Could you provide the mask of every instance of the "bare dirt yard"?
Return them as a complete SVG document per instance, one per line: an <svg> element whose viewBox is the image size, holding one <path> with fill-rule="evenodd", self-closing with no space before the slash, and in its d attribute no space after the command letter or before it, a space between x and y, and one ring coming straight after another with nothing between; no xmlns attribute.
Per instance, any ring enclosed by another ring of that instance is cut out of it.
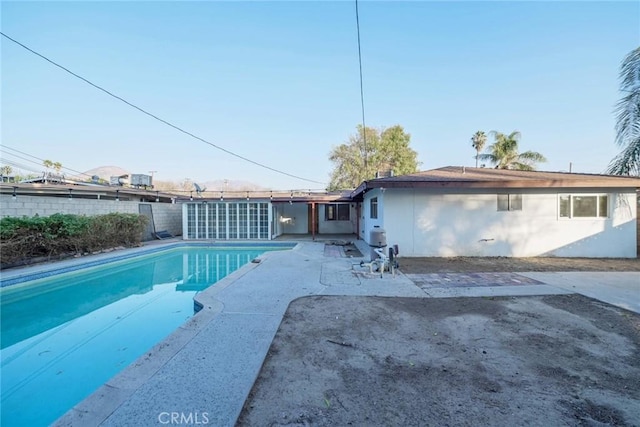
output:
<svg viewBox="0 0 640 427"><path fill-rule="evenodd" d="M548 296L464 298L414 298L311 296L299 299L291 303L276 334L262 368L238 420L237 426L634 426L640 426L640 315L578 294ZM399 258L400 270L406 274L583 271L640 271L640 259L455 257L451 258Z"/></svg>
<svg viewBox="0 0 640 427"><path fill-rule="evenodd" d="M441 258L435 257L431 258L399 258L400 270L404 273L418 274L427 273L463 273L502 272L532 272L575 271L640 271L640 258L567 258L545 257L516 258L502 257L463 257Z"/></svg>
<svg viewBox="0 0 640 427"><path fill-rule="evenodd" d="M547 296L471 298L412 298L313 296L301 298L291 303L276 334L262 368L238 420L238 426L602 426L640 426L640 315L577 294ZM511 261L492 271L517 271ZM407 260L402 260L401 269L411 268Z"/></svg>

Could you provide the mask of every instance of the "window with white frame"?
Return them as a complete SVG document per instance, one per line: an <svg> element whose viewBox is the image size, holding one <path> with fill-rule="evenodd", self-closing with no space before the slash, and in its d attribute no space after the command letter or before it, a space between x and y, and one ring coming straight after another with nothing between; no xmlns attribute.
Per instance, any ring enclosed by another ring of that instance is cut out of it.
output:
<svg viewBox="0 0 640 427"><path fill-rule="evenodd" d="M379 218L378 217L378 199L379 198L375 197L370 200L370 218L375 219Z"/></svg>
<svg viewBox="0 0 640 427"><path fill-rule="evenodd" d="M325 204L325 221L350 221L350 204Z"/></svg>
<svg viewBox="0 0 640 427"><path fill-rule="evenodd" d="M497 194L497 211L522 211L522 194Z"/></svg>
<svg viewBox="0 0 640 427"><path fill-rule="evenodd" d="M559 218L604 218L608 217L608 195L604 194L559 194Z"/></svg>
<svg viewBox="0 0 640 427"><path fill-rule="evenodd" d="M187 224L186 236L190 239L269 239L269 204L265 202L253 202L195 203L186 204Z"/></svg>

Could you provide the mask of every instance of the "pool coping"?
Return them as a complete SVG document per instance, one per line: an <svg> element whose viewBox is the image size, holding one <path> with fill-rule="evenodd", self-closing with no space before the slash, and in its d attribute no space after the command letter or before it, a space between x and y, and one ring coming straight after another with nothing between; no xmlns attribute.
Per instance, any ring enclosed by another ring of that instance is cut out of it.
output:
<svg viewBox="0 0 640 427"><path fill-rule="evenodd" d="M274 251L266 251L204 290L194 294L194 314L176 329L137 358L57 419L53 421L52 425L63 423L73 414L71 424L97 425L103 422L142 385L146 382L173 357L222 311L223 306L214 296L254 269ZM295 250L299 243L286 241L272 242L263 241L247 242L215 242L209 241L205 242L173 241L151 247L128 248L125 253L113 251L95 255L89 260L85 257L38 266L24 267L7 279L3 278L3 290L31 281L117 262L137 257L156 254L164 251L188 247L215 248L270 248L282 248L282 250Z"/></svg>
<svg viewBox="0 0 640 427"><path fill-rule="evenodd" d="M104 422L109 416L176 355L222 312L224 307L222 303L215 299L215 295L231 285L246 274L258 267L259 263L250 262L217 282L212 286L194 296L194 304L200 305L201 309L164 339L155 345L121 371L68 411L51 425L57 426L74 425L98 425ZM262 259L269 256L270 252L266 252L257 259ZM296 244L291 250L295 250L300 245Z"/></svg>

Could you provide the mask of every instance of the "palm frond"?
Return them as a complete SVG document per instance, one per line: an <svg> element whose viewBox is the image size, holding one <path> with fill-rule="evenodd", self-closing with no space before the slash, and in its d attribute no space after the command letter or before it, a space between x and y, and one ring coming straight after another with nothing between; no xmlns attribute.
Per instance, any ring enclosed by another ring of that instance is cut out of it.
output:
<svg viewBox="0 0 640 427"><path fill-rule="evenodd" d="M529 162L540 163L547 162L547 160L545 156L540 153L531 151L527 151L519 154L519 159L528 161Z"/></svg>
<svg viewBox="0 0 640 427"><path fill-rule="evenodd" d="M636 141L632 141L623 151L610 162L606 171L607 174L618 175L640 176L640 137Z"/></svg>
<svg viewBox="0 0 640 427"><path fill-rule="evenodd" d="M622 152L611 161L607 169L608 173L619 175L638 175L640 168L640 46L630 52L623 60L620 69L620 90L626 93L618 102L615 107L616 119L615 129L616 133L615 143L623 148Z"/></svg>
<svg viewBox="0 0 640 427"><path fill-rule="evenodd" d="M640 90L632 92L620 99L616 105L615 112L617 116L616 128L616 137L615 141L619 146L623 146L627 145L627 142L640 136Z"/></svg>
<svg viewBox="0 0 640 427"><path fill-rule="evenodd" d="M547 162L546 158L540 153L529 151L523 153L519 153L518 144L522 134L518 131L514 131L507 135L501 132L491 130L490 134L496 141L487 148L488 153L482 154L477 158L490 161L497 169L506 169L535 170L536 163L541 162Z"/></svg>
<svg viewBox="0 0 640 427"><path fill-rule="evenodd" d="M517 144L521 138L521 134L518 130L514 131L510 134L509 133L508 137L510 140L514 140Z"/></svg>
<svg viewBox="0 0 640 427"><path fill-rule="evenodd" d="M622 61L620 70L621 90L626 91L634 91L636 87L640 85L640 46L630 52Z"/></svg>
<svg viewBox="0 0 640 427"><path fill-rule="evenodd" d="M511 168L515 170L529 171L533 171L536 170L535 166L527 163L519 162L515 162L511 164Z"/></svg>

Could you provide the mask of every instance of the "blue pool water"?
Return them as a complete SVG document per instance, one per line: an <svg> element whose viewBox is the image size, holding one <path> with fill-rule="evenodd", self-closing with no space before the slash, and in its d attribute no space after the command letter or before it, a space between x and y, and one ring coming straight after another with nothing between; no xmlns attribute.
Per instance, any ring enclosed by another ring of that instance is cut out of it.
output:
<svg viewBox="0 0 640 427"><path fill-rule="evenodd" d="M47 426L172 332L194 314L194 295L266 251L283 248L271 247L232 249L191 248L183 247L162 252L2 288L0 292L1 302L1 426Z"/></svg>

